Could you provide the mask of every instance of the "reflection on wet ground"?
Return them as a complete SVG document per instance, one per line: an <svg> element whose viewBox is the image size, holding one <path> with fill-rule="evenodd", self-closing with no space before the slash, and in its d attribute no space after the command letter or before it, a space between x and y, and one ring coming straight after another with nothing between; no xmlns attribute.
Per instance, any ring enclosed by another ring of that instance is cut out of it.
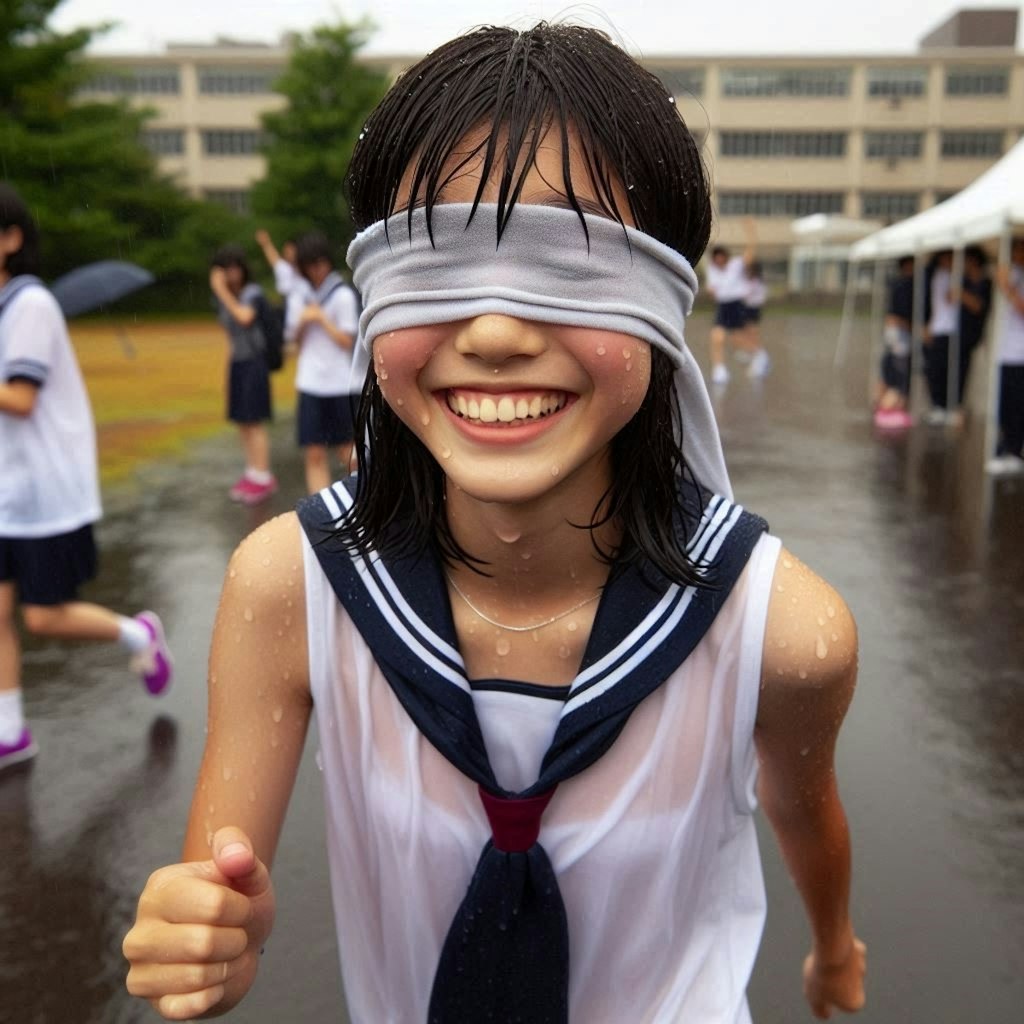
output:
<svg viewBox="0 0 1024 1024"><path fill-rule="evenodd" d="M866 343L841 377L831 371L836 318L779 315L764 325L776 367L762 386L738 373L717 401L736 492L743 503L765 515L787 546L838 587L856 613L861 633L861 683L838 751L843 793L855 839L855 921L869 947L870 987L864 1024L960 1024L1017 1019L1024 1001L1024 679L1024 480L987 482L982 474L981 423L974 416L960 437L924 426L899 437L875 438L865 412ZM302 486L287 423L276 434L283 485L275 506L253 512L229 505L222 495L238 466L232 437L205 446L187 466L161 465L147 470L136 494L107 496L111 508L100 532L103 574L88 596L123 609L158 608L178 654L179 683L159 704L138 692L117 650L30 644L26 654L26 706L42 751L35 764L0 778L0 1023L118 1024L159 1019L124 993L120 943L149 870L176 857L203 738L205 655L223 567L235 543L262 518L287 508ZM328 902L319 787L311 740L275 866L280 914L256 987L242 1007L224 1019L259 1024L345 1020ZM766 935L750 991L757 1024L808 1022L798 981L808 933L794 893L767 832L763 836L770 905ZM699 350L708 324L697 317L689 332Z"/></svg>

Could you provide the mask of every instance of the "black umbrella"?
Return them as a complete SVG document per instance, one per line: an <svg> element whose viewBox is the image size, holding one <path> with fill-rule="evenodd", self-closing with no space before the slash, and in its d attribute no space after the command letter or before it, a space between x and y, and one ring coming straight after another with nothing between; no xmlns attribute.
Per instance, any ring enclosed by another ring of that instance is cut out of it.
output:
<svg viewBox="0 0 1024 1024"><path fill-rule="evenodd" d="M113 260L103 260L80 267L62 276L51 285L51 290L66 317L78 316L114 302L152 283L155 277L144 268L128 262Z"/></svg>

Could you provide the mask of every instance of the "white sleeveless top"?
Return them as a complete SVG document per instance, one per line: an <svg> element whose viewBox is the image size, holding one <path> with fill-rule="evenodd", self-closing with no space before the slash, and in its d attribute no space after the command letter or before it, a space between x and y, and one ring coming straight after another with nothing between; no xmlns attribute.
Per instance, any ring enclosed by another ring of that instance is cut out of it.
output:
<svg viewBox="0 0 1024 1024"><path fill-rule="evenodd" d="M750 1024L745 992L764 924L765 898L753 818L757 763L753 744L766 616L780 541L765 534L705 637L670 679L639 705L608 752L581 774L560 784L543 817L540 838L557 875L568 918L570 949L569 1019L572 1024ZM311 688L320 739L331 882L343 978L352 1024L425 1024L433 980L444 939L491 832L475 785L430 745L407 715L335 595L304 537ZM498 783L518 792L535 781L562 709L559 700L520 692L474 689L474 703Z"/></svg>

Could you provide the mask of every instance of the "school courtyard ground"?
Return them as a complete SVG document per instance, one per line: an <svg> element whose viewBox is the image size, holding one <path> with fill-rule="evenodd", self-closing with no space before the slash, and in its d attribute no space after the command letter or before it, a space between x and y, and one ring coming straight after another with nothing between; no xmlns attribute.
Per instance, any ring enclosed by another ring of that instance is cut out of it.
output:
<svg viewBox="0 0 1024 1024"><path fill-rule="evenodd" d="M903 435L876 437L867 410L867 324L860 320L844 373L831 369L838 322L835 315L769 311L764 330L775 368L763 384L750 382L737 363L729 389L716 398L737 499L765 516L786 545L841 590L858 620L861 639L861 682L837 751L840 781L855 843L854 920L868 947L868 1003L863 1024L972 1024L1019 1019L1024 989L1024 590L1024 480L985 480L979 413L958 434L921 426ZM145 697L116 650L26 643L26 708L41 749L35 763L0 777L0 1021L15 1024L127 1024L159 1019L124 992L120 942L134 915L136 897L152 868L176 859L203 741L206 653L224 565L237 542L260 522L291 507L301 494L301 469L293 440L287 372L275 382L281 413L274 429L275 465L283 487L272 503L254 510L231 505L223 493L238 473L237 441L222 423L223 338L210 319L118 324L92 322L73 331L97 413L107 513L100 528L101 574L87 596L120 609L157 608L177 654L178 682L160 702ZM245 1003L224 1020L248 1024L336 1024L345 1020L331 915L313 729L274 868L280 912L257 982ZM800 998L800 968L809 942L803 912L766 829L761 835L769 899L768 925L749 994L756 1024L798 1024L812 1019ZM709 321L700 314L689 323L690 345L703 358Z"/></svg>

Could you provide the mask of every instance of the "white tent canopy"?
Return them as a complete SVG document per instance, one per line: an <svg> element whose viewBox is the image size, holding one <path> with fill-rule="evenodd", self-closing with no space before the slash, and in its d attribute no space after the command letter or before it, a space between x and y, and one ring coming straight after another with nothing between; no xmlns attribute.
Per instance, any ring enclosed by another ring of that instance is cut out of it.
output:
<svg viewBox="0 0 1024 1024"><path fill-rule="evenodd" d="M1024 223L1024 139L1021 139L1001 160L960 192L944 202L860 240L851 247L850 258L855 261L891 258L918 252L955 248L993 238L1004 232L1007 224Z"/></svg>
<svg viewBox="0 0 1024 1024"><path fill-rule="evenodd" d="M805 242L848 241L861 238L880 229L881 225L879 221L855 219L836 214L815 213L792 221L790 225L791 231Z"/></svg>

